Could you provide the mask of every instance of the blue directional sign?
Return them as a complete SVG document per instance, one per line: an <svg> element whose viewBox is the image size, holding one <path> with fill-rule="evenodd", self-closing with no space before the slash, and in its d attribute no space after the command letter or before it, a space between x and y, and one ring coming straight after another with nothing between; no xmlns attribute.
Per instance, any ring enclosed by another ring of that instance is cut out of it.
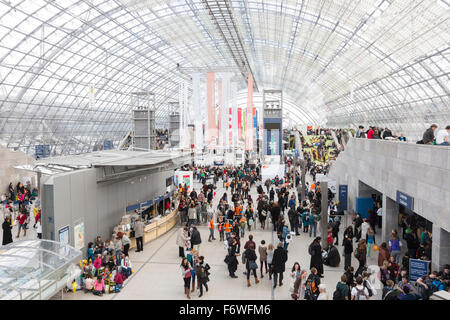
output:
<svg viewBox="0 0 450 320"><path fill-rule="evenodd" d="M429 261L420 260L416 259L410 259L409 266L409 272L410 280L412 281L416 281L420 278L428 274L429 270Z"/></svg>
<svg viewBox="0 0 450 320"><path fill-rule="evenodd" d="M343 210L347 210L348 191L348 185L339 185L339 202L341 203L342 209Z"/></svg>
<svg viewBox="0 0 450 320"><path fill-rule="evenodd" d="M397 202L403 206L409 209L409 210L413 210L413 206L414 198L402 192L397 190L396 199Z"/></svg>

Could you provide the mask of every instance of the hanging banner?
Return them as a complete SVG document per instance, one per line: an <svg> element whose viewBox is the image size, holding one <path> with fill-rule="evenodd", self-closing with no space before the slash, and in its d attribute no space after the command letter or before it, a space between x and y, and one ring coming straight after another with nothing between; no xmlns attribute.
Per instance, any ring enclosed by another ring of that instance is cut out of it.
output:
<svg viewBox="0 0 450 320"><path fill-rule="evenodd" d="M192 75L192 102L194 111L196 116L194 121L195 129L195 148L199 150L203 148L203 141L202 118L202 111L200 99L200 73L196 73Z"/></svg>
<svg viewBox="0 0 450 320"><path fill-rule="evenodd" d="M242 138L242 110L241 108L237 108L237 117L238 133L238 140L241 140Z"/></svg>
<svg viewBox="0 0 450 320"><path fill-rule="evenodd" d="M231 130L232 134L232 145L235 147L237 145L238 137L238 125L237 104L237 97L236 99L237 93L237 84L234 80L231 84L231 101L230 101L232 108L232 126Z"/></svg>
<svg viewBox="0 0 450 320"><path fill-rule="evenodd" d="M254 113L253 115L254 110L253 105L253 79L251 74L249 74L248 79L247 98L246 119L246 130L245 149L248 150L253 150L253 119Z"/></svg>
<svg viewBox="0 0 450 320"><path fill-rule="evenodd" d="M223 138L221 134L222 128L222 82L220 81L218 81L217 85L218 95L217 93L218 99L218 122L217 135L219 139L219 145L223 146Z"/></svg>
<svg viewBox="0 0 450 320"><path fill-rule="evenodd" d="M230 145L229 140L229 124L231 123L230 118L228 112L229 108L229 104L230 98L229 99L230 90L230 78L229 74L225 74L223 77L222 86L222 104L221 102L222 107L221 118L222 123L220 135L222 138L223 146L226 147Z"/></svg>
<svg viewBox="0 0 450 320"><path fill-rule="evenodd" d="M215 99L215 76L214 72L207 72L206 75L207 97L208 119L208 123L207 142L209 146L209 149L213 149L215 145L216 133L217 128L216 127L216 122Z"/></svg>

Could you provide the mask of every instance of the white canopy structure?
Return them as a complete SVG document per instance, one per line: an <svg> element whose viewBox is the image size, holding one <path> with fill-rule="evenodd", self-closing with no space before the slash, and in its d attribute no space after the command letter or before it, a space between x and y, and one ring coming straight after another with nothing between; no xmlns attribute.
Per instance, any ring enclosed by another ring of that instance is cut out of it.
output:
<svg viewBox="0 0 450 320"><path fill-rule="evenodd" d="M179 83L191 79L181 68L216 68L220 66L234 66L242 80L239 89L245 89L245 77L252 73L256 90L281 89L286 99L284 110L296 124L320 124L335 127L345 127L366 124L388 127L413 139L418 138L430 122L446 126L450 119L450 4L447 0L136 0L0 0L0 139L6 146L33 153L35 144L51 144L51 155L91 152L95 145L106 139L118 142L130 131L130 92L149 90L156 94L156 125L166 128L169 102L177 101ZM239 99L240 104L245 105L245 99Z"/></svg>

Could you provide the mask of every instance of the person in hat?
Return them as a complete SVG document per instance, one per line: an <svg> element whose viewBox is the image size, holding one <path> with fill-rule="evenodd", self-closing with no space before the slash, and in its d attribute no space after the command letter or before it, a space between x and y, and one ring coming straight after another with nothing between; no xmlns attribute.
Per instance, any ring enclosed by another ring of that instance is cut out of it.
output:
<svg viewBox="0 0 450 320"><path fill-rule="evenodd" d="M308 251L311 256L310 265L310 270L313 266L317 269L319 277L323 278L323 265L322 252L322 248L320 243L321 239L321 237L316 237L312 243L310 245Z"/></svg>

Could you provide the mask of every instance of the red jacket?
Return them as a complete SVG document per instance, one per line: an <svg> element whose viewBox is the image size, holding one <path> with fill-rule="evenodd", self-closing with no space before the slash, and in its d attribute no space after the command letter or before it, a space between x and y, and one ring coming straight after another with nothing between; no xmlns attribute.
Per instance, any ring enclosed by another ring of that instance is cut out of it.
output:
<svg viewBox="0 0 450 320"><path fill-rule="evenodd" d="M22 225L24 224L27 218L28 217L24 214L21 214L18 218L19 223Z"/></svg>

